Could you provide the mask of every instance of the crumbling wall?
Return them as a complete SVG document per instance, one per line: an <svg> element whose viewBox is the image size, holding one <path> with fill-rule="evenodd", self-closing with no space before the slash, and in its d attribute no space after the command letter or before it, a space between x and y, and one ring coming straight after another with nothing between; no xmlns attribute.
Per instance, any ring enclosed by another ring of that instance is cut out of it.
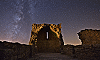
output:
<svg viewBox="0 0 100 60"><path fill-rule="evenodd" d="M49 26L51 31L54 31L52 32L56 33L57 37L60 38L61 30L61 24L56 25L54 24L32 24L32 25L31 38L30 37L29 45L30 45L34 44L31 42L34 41L37 39L38 32L43 28L47 26Z"/></svg>
<svg viewBox="0 0 100 60"><path fill-rule="evenodd" d="M75 46L72 45L64 45L63 48L63 53L67 55L72 56L74 53L73 47Z"/></svg>
<svg viewBox="0 0 100 60"><path fill-rule="evenodd" d="M99 60L100 59L99 55L100 57L100 45L79 45L75 46L71 45L67 45L65 46L64 47L64 54L68 55L74 58L78 58L80 60Z"/></svg>
<svg viewBox="0 0 100 60"><path fill-rule="evenodd" d="M91 45L100 44L100 30L96 30L88 29L84 29L86 30L82 30L78 33L79 37L80 41L81 39L82 45Z"/></svg>
<svg viewBox="0 0 100 60"><path fill-rule="evenodd" d="M60 37L62 37L61 32L61 24L56 25L54 24L32 24L31 39L30 37L29 45L34 45L35 49L37 49L39 53L40 52L60 52L60 48L62 44L63 46L63 39ZM46 32L48 32L48 40L47 37Z"/></svg>
<svg viewBox="0 0 100 60"><path fill-rule="evenodd" d="M32 56L31 46L30 45L26 45L17 43L5 42L7 41L3 42L0 42L0 60L17 60L26 59Z"/></svg>
<svg viewBox="0 0 100 60"><path fill-rule="evenodd" d="M38 35L37 40L37 45L36 43L38 51L39 52L60 52L60 42L59 38L57 38L56 34L53 32L48 28L48 30L45 26L45 28L41 29L41 32L40 30L38 34L37 37ZM47 30L48 32L48 39L47 39L46 35L47 37L46 32Z"/></svg>
<svg viewBox="0 0 100 60"><path fill-rule="evenodd" d="M75 57L79 59L80 60L99 60L100 59L99 55L100 57L100 30L84 29L86 30L82 30L78 33L79 37L80 41L81 39L82 45L73 46L71 45L66 45L64 48L64 53L73 57Z"/></svg>
<svg viewBox="0 0 100 60"><path fill-rule="evenodd" d="M84 45L86 46L79 46L81 47L76 46L75 51L75 57L81 60L99 60L100 59L99 55L100 57L100 45L94 45L96 46L90 45L91 46L87 45L88 46Z"/></svg>

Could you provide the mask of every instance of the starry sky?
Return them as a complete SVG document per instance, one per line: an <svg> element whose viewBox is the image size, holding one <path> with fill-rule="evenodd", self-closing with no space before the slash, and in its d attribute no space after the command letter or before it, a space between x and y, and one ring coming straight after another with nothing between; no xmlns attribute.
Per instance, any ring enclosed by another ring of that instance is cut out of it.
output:
<svg viewBox="0 0 100 60"><path fill-rule="evenodd" d="M32 26L33 23L40 24L46 23L49 24L57 24L62 23L62 27L61 31L63 36L64 44L70 44L74 45L81 44L81 42L78 37L77 33L81 31L81 30L88 29L100 29L100 0L0 0L0 41L4 41L17 42L28 44L30 39Z"/></svg>

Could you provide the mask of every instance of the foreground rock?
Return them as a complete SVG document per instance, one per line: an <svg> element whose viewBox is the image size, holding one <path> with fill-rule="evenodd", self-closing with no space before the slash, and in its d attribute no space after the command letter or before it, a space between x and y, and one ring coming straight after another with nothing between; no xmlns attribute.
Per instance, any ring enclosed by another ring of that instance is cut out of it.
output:
<svg viewBox="0 0 100 60"><path fill-rule="evenodd" d="M35 57L27 59L28 60L79 60L74 58L73 58L66 55L64 55L60 53L39 53L35 55Z"/></svg>

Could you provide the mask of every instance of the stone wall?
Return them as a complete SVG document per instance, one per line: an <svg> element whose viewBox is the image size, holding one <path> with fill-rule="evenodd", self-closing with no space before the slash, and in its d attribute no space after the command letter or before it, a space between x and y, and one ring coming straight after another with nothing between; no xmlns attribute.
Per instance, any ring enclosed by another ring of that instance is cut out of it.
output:
<svg viewBox="0 0 100 60"><path fill-rule="evenodd" d="M67 45L64 47L64 54L68 55L74 58L78 58L80 60L99 60L100 59L99 55L100 57L100 45L79 45L75 46L69 45L71 46ZM73 48L74 46L74 50Z"/></svg>
<svg viewBox="0 0 100 60"><path fill-rule="evenodd" d="M81 46L79 49L78 45L75 49L75 56L80 59L83 60L99 60L100 59L99 55L100 57L100 45L95 46L97 45L93 46L92 45L90 46Z"/></svg>
<svg viewBox="0 0 100 60"><path fill-rule="evenodd" d="M99 60L100 59L99 55L100 57L100 30L84 29L86 30L82 30L78 33L79 37L80 41L81 39L82 45L72 46L74 45L66 45L63 47L64 51L63 49L64 53L65 54L70 55L70 56L78 58L80 60Z"/></svg>
<svg viewBox="0 0 100 60"><path fill-rule="evenodd" d="M32 24L32 28L31 35L29 43L29 45L34 45L34 46L37 50L37 52L60 52L61 45L65 44L64 43L62 38L61 29L61 24L56 25L54 24ZM47 31L48 33L48 39L47 36Z"/></svg>
<svg viewBox="0 0 100 60"><path fill-rule="evenodd" d="M73 47L75 46L71 45L64 45L63 48L63 53L70 56L73 55Z"/></svg>
<svg viewBox="0 0 100 60"><path fill-rule="evenodd" d="M38 36L37 36L39 31L43 28L47 27L47 29L45 31L49 29L56 34L58 38L60 38L61 30L61 24L56 25L54 24L47 24L43 23L45 24L32 24L32 25L31 38L30 37L29 45L30 45L34 44L31 42L36 40ZM48 27L49 27L49 28L48 29Z"/></svg>
<svg viewBox="0 0 100 60"><path fill-rule="evenodd" d="M6 42L7 41L3 42L0 42L0 60L19 60L26 59L32 56L32 52L31 49L32 49L30 45L28 45L16 43ZM33 52L33 54L34 54L34 53Z"/></svg>
<svg viewBox="0 0 100 60"><path fill-rule="evenodd" d="M100 44L100 30L96 30L88 29L84 29L86 30L82 30L78 33L79 37L80 41L81 39L82 45L89 45Z"/></svg>

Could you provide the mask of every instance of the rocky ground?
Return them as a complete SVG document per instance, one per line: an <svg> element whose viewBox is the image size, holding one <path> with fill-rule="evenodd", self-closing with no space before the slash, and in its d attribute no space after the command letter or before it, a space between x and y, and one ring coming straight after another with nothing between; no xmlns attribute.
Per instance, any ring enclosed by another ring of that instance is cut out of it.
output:
<svg viewBox="0 0 100 60"><path fill-rule="evenodd" d="M64 55L60 53L37 53L36 55L31 58L27 59L28 60L78 60L78 59L71 57L70 57L66 55Z"/></svg>

